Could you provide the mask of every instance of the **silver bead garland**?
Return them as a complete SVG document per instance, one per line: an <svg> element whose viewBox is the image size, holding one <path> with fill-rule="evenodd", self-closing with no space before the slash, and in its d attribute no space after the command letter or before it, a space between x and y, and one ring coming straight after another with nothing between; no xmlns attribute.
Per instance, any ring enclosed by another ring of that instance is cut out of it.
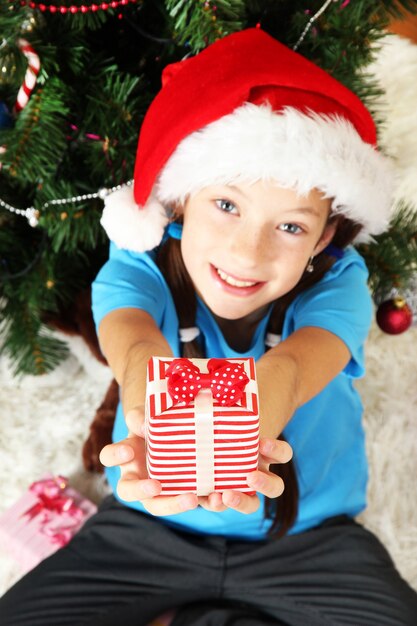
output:
<svg viewBox="0 0 417 626"><path fill-rule="evenodd" d="M1 199L0 200L0 205L8 211L15 214L25 217L28 221L29 224L33 227L37 226L38 222L38 217L39 213L34 207L30 207L25 209L18 209L10 205Z"/></svg>
<svg viewBox="0 0 417 626"><path fill-rule="evenodd" d="M38 225L40 212L52 205L57 205L74 204L88 200L96 199L98 198L104 201L107 195L119 190L126 186L131 186L134 182L131 180L125 183L109 188L102 188L93 193L79 195L68 198L53 199L46 202L42 205L40 209L36 209L33 207L29 207L25 209L19 209L12 206L0 198L0 206L11 213L21 216L26 218L31 227L35 227Z"/></svg>
<svg viewBox="0 0 417 626"><path fill-rule="evenodd" d="M293 47L293 50L296 51L305 38L307 34L315 22L322 14L332 2L337 2L340 0L326 0L319 10L311 17L296 43Z"/></svg>

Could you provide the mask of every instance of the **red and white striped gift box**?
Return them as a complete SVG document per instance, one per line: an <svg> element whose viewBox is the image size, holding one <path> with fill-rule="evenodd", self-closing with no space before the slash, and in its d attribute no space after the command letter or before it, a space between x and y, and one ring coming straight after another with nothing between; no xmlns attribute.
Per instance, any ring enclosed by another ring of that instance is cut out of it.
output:
<svg viewBox="0 0 417 626"><path fill-rule="evenodd" d="M189 492L204 496L212 492L233 489L253 494L246 481L246 475L258 468L259 432L259 415L255 364L252 358L214 360L233 370L236 364L242 365L248 381L238 402L230 406L223 406L209 388L201 389L190 403L174 401L168 392L168 381L166 373L170 365L182 361L191 362L203 375L207 374L208 359L178 359L152 357L148 365L146 408L147 467L149 476L160 481L162 485L161 495L171 495Z"/></svg>

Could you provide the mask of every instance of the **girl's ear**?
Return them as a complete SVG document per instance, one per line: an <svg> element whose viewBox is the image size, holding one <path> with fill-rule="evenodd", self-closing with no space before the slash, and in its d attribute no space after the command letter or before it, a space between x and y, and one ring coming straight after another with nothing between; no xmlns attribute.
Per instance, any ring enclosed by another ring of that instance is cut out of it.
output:
<svg viewBox="0 0 417 626"><path fill-rule="evenodd" d="M324 230L320 239L316 245L314 249L314 256L317 256L321 252L329 245L333 238L335 234L337 227L337 220L335 220L327 224Z"/></svg>

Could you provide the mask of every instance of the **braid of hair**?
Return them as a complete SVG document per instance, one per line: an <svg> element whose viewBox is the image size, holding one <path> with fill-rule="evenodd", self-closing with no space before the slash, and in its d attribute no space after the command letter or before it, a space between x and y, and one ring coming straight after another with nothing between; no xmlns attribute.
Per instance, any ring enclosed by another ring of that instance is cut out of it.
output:
<svg viewBox="0 0 417 626"><path fill-rule="evenodd" d="M166 242L158 248L157 257L157 263L166 280L172 295L179 321L180 328L189 328L195 326L197 307L197 301L195 289L183 262L180 246L180 241L169 237ZM193 339L193 341L182 343L182 355L187 358L203 358L203 352L199 342L199 338Z"/></svg>

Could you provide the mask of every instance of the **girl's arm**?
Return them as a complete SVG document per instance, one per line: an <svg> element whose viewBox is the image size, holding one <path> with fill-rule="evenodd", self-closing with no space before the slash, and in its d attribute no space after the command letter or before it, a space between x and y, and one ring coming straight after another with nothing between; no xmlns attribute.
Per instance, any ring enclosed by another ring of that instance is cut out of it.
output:
<svg viewBox="0 0 417 626"><path fill-rule="evenodd" d="M168 357L172 356L172 351L165 338L150 315L142 310L134 308L122 308L111 311L103 318L99 326L98 333L101 348L121 389L122 403L125 416L133 408L145 405L147 363L152 356L161 356Z"/></svg>
<svg viewBox="0 0 417 626"><path fill-rule="evenodd" d="M316 327L305 327L296 331L285 340L264 354L257 362L257 374L259 390L261 421L261 436L274 438L280 434L296 410L324 389L327 384L346 367L351 357L349 350L344 342L334 334L324 329Z"/></svg>

